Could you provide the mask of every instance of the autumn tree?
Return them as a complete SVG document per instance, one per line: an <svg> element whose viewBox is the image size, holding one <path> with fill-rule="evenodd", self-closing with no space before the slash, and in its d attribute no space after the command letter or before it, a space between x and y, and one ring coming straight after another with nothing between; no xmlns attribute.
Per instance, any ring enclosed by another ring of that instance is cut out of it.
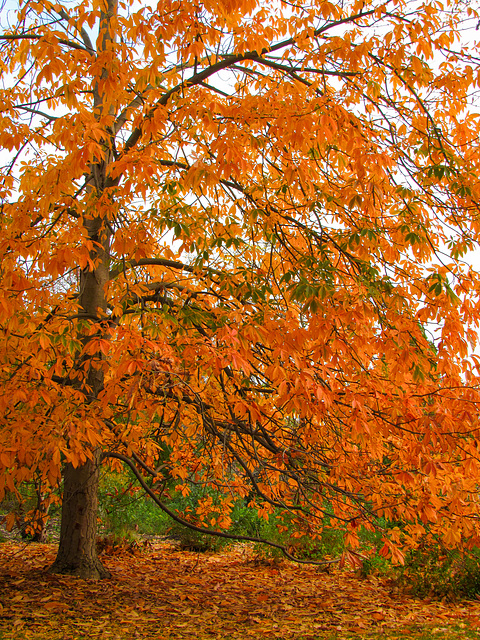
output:
<svg viewBox="0 0 480 640"><path fill-rule="evenodd" d="M478 120L471 103L478 81L474 46L459 36L479 19L473 7L454 2L384 0L289 2L162 0L146 7L127 0L88 0L65 3L25 0L15 12L4 12L1 40L1 176L0 363L0 496L32 478L40 479L50 501L61 482L63 498L60 546L53 570L92 578L106 575L95 551L97 490L101 465L127 465L161 509L164 480L171 477L185 494L192 482L220 491L220 506L206 496L194 514L172 515L201 529L225 531L234 499L246 496L265 518L277 508L289 513L299 531L315 538L327 521L344 528L348 548L355 549L359 526L374 527L380 517L405 526L386 530L384 553L400 560L402 546L414 544L427 531L442 536L447 545L478 544L478 358L472 355L479 315L479 276L462 258L477 245L479 232Z"/></svg>

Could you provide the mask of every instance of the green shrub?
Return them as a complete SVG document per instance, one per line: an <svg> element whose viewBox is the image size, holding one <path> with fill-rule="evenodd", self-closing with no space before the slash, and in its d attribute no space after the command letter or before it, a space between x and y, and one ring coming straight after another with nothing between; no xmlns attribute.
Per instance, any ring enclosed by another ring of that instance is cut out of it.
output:
<svg viewBox="0 0 480 640"><path fill-rule="evenodd" d="M165 535L177 541L182 548L200 551L217 551L233 542L230 540L192 530L174 521L167 515L142 491L137 489L128 471L122 474L108 473L102 478L99 497L100 515L103 525L100 533L113 535L117 538L130 539L132 534L139 535ZM247 506L244 499L237 499L230 515L232 524L228 532L235 535L262 538L284 546L297 558L316 560L340 555L343 550L343 532L330 526L330 519L325 517L325 529L320 537L313 539L309 536L293 537L296 531L292 515L280 509L276 509L267 520L259 516L255 508ZM222 508L221 495L211 488L200 484L191 486L189 494L185 496L171 488L165 501L169 509L180 514L195 516L201 500L207 497L211 498L214 507L212 518L221 515ZM282 550L258 543L254 549L263 556L276 557L283 557Z"/></svg>
<svg viewBox="0 0 480 640"><path fill-rule="evenodd" d="M266 521L258 515L256 509L246 506L244 500L238 500L234 506L231 517L232 519L232 525L230 528L229 533L246 536L255 537L261 537L262 531Z"/></svg>
<svg viewBox="0 0 480 640"><path fill-rule="evenodd" d="M170 523L170 518L149 498L145 495L143 491L131 485L130 479L127 474L120 474L108 473L102 478L99 495L99 512L103 531L114 535L119 538L128 537L134 532L145 535L161 535L165 533Z"/></svg>
<svg viewBox="0 0 480 640"><path fill-rule="evenodd" d="M344 548L343 531L331 527L329 518L325 517L325 528L319 537L313 537L307 534L297 537L296 535L297 529L294 523L292 514L281 509L277 509L269 516L268 521L260 517L255 509L246 506L238 510L239 517L230 531L243 535L249 535L265 539L283 546L297 559L318 561L328 557L334 557L340 555ZM280 549L258 543L254 548L260 555L276 558L283 557L283 553Z"/></svg>
<svg viewBox="0 0 480 640"><path fill-rule="evenodd" d="M480 593L480 552L477 548L471 552L447 549L440 543L434 540L426 540L416 549L411 551L407 555L404 567L399 570L399 584L418 597L433 597L454 599L459 598L476 598Z"/></svg>
<svg viewBox="0 0 480 640"><path fill-rule="evenodd" d="M379 575L384 576L391 575L393 571L392 563L386 558L378 554L376 554L366 558L362 561L362 565L359 572L360 577L365 578L371 575Z"/></svg>
<svg viewBox="0 0 480 640"><path fill-rule="evenodd" d="M176 541L181 548L199 551L217 551L234 542L230 540L192 530L174 521L159 508L143 491L136 488L133 477L128 471L122 474L108 473L102 478L100 494L100 512L103 523L102 534L112 534L117 538L131 539L132 535L165 535ZM344 531L327 515L324 519L324 529L319 537L313 538L308 535L295 537L296 529L292 514L278 508L266 519L259 516L255 508L247 506L245 499L237 499L230 515L232 524L228 532L235 535L262 538L286 547L292 555L300 559L317 561L339 557L344 550ZM222 495L211 488L201 484L191 486L189 494L185 496L174 489L172 480L170 489L163 499L171 510L180 514L195 516L201 500L210 496L214 508L212 518L222 513ZM363 570L365 575L372 573L386 573L389 563L375 553L381 545L382 531L369 531L362 529L360 533L361 544L366 549L374 552L371 558L366 561ZM258 543L254 548L258 555L275 558L284 557L281 550ZM382 523L386 526L395 526L388 523ZM206 522L206 526L216 527Z"/></svg>

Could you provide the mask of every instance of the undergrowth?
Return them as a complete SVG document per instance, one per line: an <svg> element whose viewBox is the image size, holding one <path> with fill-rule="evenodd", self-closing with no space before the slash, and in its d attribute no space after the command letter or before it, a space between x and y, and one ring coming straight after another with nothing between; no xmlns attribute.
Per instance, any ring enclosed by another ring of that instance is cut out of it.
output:
<svg viewBox="0 0 480 640"><path fill-rule="evenodd" d="M411 594L421 598L432 597L452 600L461 598L472 599L477 598L480 594L480 550L462 551L446 548L438 541L427 536L418 547L407 554L404 566L398 569L398 584L407 590Z"/></svg>
<svg viewBox="0 0 480 640"><path fill-rule="evenodd" d="M480 597L480 548L468 552L445 548L440 541L426 535L417 548L407 552L404 567L394 567L379 551L383 544L381 531L368 531L364 529L360 531L361 551L364 558L357 575L362 578L376 575L390 578L400 588L419 598L472 599ZM102 480L99 498L101 524L99 542L101 549L114 553L128 549L133 552L140 547L145 550L144 543L151 536L164 536L175 542L181 549L199 552L217 552L231 544L230 540L191 530L175 522L130 482L127 474L107 473ZM309 536L293 537L296 528L287 515L277 510L266 519L259 516L256 509L248 506L246 500L240 499L235 502L231 515L232 523L228 532L235 535L263 538L284 546L296 558L317 561L339 558L344 550L344 533L325 516L323 532L319 538L313 539ZM209 490L195 485L187 497L172 489L164 496L169 508L175 512L195 514L198 506ZM254 547L258 557L276 559L283 556L281 550L256 543ZM214 504L221 513L221 502L213 495ZM3 513L7 513L12 505L4 504ZM380 522L382 527L392 526L385 522ZM32 501L28 492L26 498ZM2 536L0 541L9 539Z"/></svg>

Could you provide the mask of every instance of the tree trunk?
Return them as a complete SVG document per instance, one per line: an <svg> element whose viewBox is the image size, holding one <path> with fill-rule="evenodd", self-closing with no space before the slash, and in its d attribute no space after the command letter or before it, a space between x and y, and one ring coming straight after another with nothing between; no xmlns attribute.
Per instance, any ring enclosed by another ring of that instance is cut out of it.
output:
<svg viewBox="0 0 480 640"><path fill-rule="evenodd" d="M64 483L60 539L57 557L49 572L75 575L82 578L98 579L110 576L97 557L96 543L100 450L91 451L92 458L80 466L75 467L70 463L65 464L63 471L63 479ZM82 271L80 279L80 305L87 318L98 318L98 331L102 336L102 326L101 321L106 309L106 291L109 275L108 254L110 239L110 234L101 231L103 219L96 218L83 222L89 236L96 245L90 256L98 264L93 271ZM104 373L97 363L103 358L101 353L80 357L79 368L85 370L85 364L90 364L80 387L84 395L86 404L94 404L103 387ZM88 334L83 340L85 346L93 337Z"/></svg>
<svg viewBox="0 0 480 640"><path fill-rule="evenodd" d="M81 466L75 467L70 463L65 465L63 472L64 486L60 540L57 557L49 572L75 575L82 578L102 578L110 576L98 559L96 542L100 451L92 452L92 459ZM108 325L107 308L107 290L109 279L110 244L112 227L108 215L107 199L99 208L98 203L104 198L107 185L108 168L113 159L112 148L105 148L105 154L91 165L90 181L86 191L93 196L82 218L82 225L91 243L90 258L94 268L80 270L79 302L81 311L88 320L96 325L94 333L88 331L82 340L86 347L89 341L97 337L109 338L105 330ZM80 384L87 404L95 403L104 385L104 370L98 364L104 357L101 351L93 354L87 350L79 362L78 369L86 375ZM115 30L111 22L117 12L117 0L106 0L105 9L101 11L98 47L99 53L110 49L115 39ZM113 116L115 108L106 101L97 81L94 90L94 114L97 120L101 119L105 110ZM108 78L109 72L106 67L101 74L102 81Z"/></svg>
<svg viewBox="0 0 480 640"><path fill-rule="evenodd" d="M74 467L71 463L65 464L63 471L64 488L63 493L60 540L56 559L49 572L75 575L82 578L98 579L110 576L97 557L96 543L100 450L91 452L92 458L80 466ZM81 293L80 298L81 307L88 318L93 318L106 310L106 297L105 292L108 281L108 249L110 238L108 234L99 234L98 229L101 223L100 219L84 222L90 237L97 244L91 259L101 260L95 270L81 273L80 282ZM80 360L82 369L89 360L90 366L81 387L87 404L95 403L103 387L104 373L95 363L102 359L102 354L98 353ZM86 336L83 341L87 345L91 336Z"/></svg>
<svg viewBox="0 0 480 640"><path fill-rule="evenodd" d="M99 464L97 455L95 460L89 460L83 465L76 468L70 464L66 464L64 470L64 486L61 525L60 542L56 559L48 572L74 575L86 579L96 579L109 577L109 573L103 566L98 557L96 547Z"/></svg>
<svg viewBox="0 0 480 640"><path fill-rule="evenodd" d="M109 576L97 556L96 541L100 451L91 451L92 458L80 466L74 467L71 463L65 464L63 471L64 488L63 493L61 528L59 546L56 560L50 569L51 572L75 575L82 578L103 578ZM109 276L109 265L108 258L110 234L102 230L103 222L101 218L84 220L84 226L94 245L91 255L92 260L98 264L92 271L82 271L80 277L80 306L86 318L97 319L98 335L103 336L102 320L104 321L107 304L106 292ZM103 387L104 379L104 372L97 364L103 359L102 353L89 354L79 358L79 368L87 372L80 386L84 395L86 404L95 404ZM87 334L82 341L86 346L93 337Z"/></svg>

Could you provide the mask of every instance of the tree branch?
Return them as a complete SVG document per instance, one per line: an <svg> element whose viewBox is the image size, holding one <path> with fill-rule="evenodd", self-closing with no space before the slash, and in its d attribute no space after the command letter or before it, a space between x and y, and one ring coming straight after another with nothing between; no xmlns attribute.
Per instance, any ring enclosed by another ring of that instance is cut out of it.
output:
<svg viewBox="0 0 480 640"><path fill-rule="evenodd" d="M46 118L49 122L54 122L59 119L59 117L53 116L46 113L37 109L32 108L27 106L19 105L15 105L14 108L23 110L38 116Z"/></svg>
<svg viewBox="0 0 480 640"><path fill-rule="evenodd" d="M91 53L95 55L96 53L95 49L86 30L82 27L79 29L74 25L79 32L87 50ZM60 9L54 8L54 10L61 18L65 20L70 24L70 17L64 9Z"/></svg>
<svg viewBox="0 0 480 640"><path fill-rule="evenodd" d="M217 530L210 529L199 527L181 518L167 507L156 495L154 491L147 484L131 458L116 452L105 452L102 456L102 460L109 457L119 459L128 465L144 490L157 505L161 509L170 517L179 524L200 533L232 540L254 542L264 544L279 549L289 559L297 563L324 566L340 562L340 559L320 561L305 560L299 559L289 553L286 547L263 538L231 534ZM141 466L146 470L149 468L142 464Z"/></svg>
<svg viewBox="0 0 480 640"><path fill-rule="evenodd" d="M23 39L40 40L45 38L44 36L34 35L20 34L18 35L0 35L0 40L13 41ZM84 51L88 53L91 53L87 48L79 44L66 39L58 39L58 43L68 46L75 49Z"/></svg>
<svg viewBox="0 0 480 640"><path fill-rule="evenodd" d="M146 259L135 260L126 262L122 265L119 265L110 271L110 280L115 279L119 274L123 273L132 268L139 266L162 266L199 275L199 270L194 267L187 265L182 262L159 258L144 258ZM204 268L203 271L208 271L208 274L218 275L218 276L222 275L222 272L211 268Z"/></svg>

